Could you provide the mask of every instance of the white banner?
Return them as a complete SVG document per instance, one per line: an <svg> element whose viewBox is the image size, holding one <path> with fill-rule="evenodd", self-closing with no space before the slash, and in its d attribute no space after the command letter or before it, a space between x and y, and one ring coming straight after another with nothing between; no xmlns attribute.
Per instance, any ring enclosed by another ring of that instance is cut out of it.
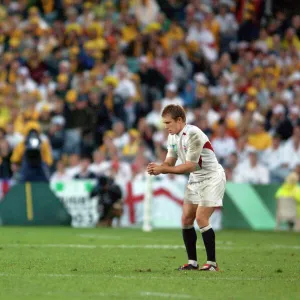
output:
<svg viewBox="0 0 300 300"><path fill-rule="evenodd" d="M161 175L153 178L152 187L152 194L150 208L150 221L153 228L176 228L181 227L181 218L183 199L185 187L187 180L186 176L175 175L177 176L165 175ZM143 208L146 186L146 174L136 178L132 182L128 182L127 187L127 191L125 201L125 211L121 221L121 226L130 226L135 225L142 226L144 215L144 206Z"/></svg>
<svg viewBox="0 0 300 300"><path fill-rule="evenodd" d="M180 175L162 175L154 177L151 184L152 194L146 210L144 210L144 203L146 187L146 174L137 176L133 181L123 184L124 213L121 219L121 226L125 227L132 226L142 227L145 213L147 213L147 219L153 228L181 228L181 217L184 193L187 182L187 177ZM70 181L57 181L51 182L51 188L58 197L64 204L66 208L72 217L72 227L95 227L99 218L97 198L90 199L89 194L96 182L92 180L72 180ZM217 210L211 218L211 225L216 229L220 229L221 225L221 211Z"/></svg>
<svg viewBox="0 0 300 300"><path fill-rule="evenodd" d="M96 182L95 180L72 180L68 181L54 181L49 184L51 188L58 198L62 201L72 218L72 227L95 227L98 221L99 217L98 206L98 202L96 197L90 199L89 195Z"/></svg>

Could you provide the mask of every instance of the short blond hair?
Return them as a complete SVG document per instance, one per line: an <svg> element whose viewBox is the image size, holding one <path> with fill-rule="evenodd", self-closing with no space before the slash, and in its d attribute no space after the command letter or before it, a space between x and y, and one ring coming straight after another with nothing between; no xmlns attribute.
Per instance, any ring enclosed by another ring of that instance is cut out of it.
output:
<svg viewBox="0 0 300 300"><path fill-rule="evenodd" d="M162 118L163 117L167 115L170 115L172 119L177 120L179 117L182 118L183 122L186 122L186 115L185 111L183 107L179 105L169 104L171 105L167 105L163 110L161 116L162 114Z"/></svg>

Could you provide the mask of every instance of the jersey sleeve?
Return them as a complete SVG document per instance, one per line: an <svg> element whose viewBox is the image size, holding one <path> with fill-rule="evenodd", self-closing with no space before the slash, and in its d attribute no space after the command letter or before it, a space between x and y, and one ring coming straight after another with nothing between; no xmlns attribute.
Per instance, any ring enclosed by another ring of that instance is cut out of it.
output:
<svg viewBox="0 0 300 300"><path fill-rule="evenodd" d="M186 161L189 161L194 163L198 163L200 158L204 143L204 139L202 137L200 132L195 131L189 133L189 137L187 142L187 146Z"/></svg>
<svg viewBox="0 0 300 300"><path fill-rule="evenodd" d="M173 143L171 136L169 134L168 139L167 146L168 152L166 158L172 157L173 158L178 158L177 149L177 145L174 141Z"/></svg>

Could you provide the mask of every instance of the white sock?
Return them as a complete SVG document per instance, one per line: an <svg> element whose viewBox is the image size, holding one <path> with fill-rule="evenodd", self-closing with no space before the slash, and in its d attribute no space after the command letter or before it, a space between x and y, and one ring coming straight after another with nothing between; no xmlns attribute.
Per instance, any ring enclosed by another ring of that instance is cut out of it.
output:
<svg viewBox="0 0 300 300"><path fill-rule="evenodd" d="M199 228L201 233L203 233L207 231L212 228L210 224L205 227Z"/></svg>
<svg viewBox="0 0 300 300"><path fill-rule="evenodd" d="M213 265L215 268L217 266L216 262L208 261L207 260L207 264Z"/></svg>
<svg viewBox="0 0 300 300"><path fill-rule="evenodd" d="M199 266L198 265L197 261L193 260L188 260L188 264L193 265L195 267Z"/></svg>

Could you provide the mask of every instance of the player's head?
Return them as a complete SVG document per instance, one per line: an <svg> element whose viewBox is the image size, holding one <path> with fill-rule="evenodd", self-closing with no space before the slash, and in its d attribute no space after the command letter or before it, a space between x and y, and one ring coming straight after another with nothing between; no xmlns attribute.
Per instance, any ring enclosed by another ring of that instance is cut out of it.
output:
<svg viewBox="0 0 300 300"><path fill-rule="evenodd" d="M186 123L186 115L184 110L182 106L178 105L174 105L172 104L165 107L162 112L163 123L165 124L165 128L167 129L170 134L177 134L182 130Z"/></svg>

